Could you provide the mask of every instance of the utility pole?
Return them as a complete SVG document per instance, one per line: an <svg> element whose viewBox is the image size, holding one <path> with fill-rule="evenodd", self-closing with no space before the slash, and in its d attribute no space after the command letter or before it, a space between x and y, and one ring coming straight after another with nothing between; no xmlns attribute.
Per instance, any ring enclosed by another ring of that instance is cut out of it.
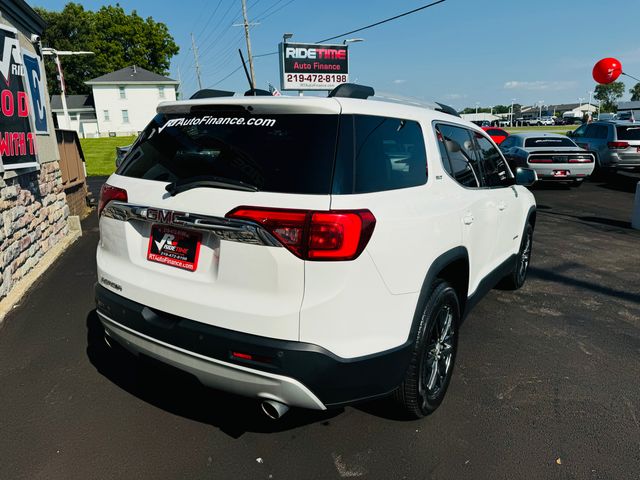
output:
<svg viewBox="0 0 640 480"><path fill-rule="evenodd" d="M242 0L242 7L244 23L244 27L246 40L248 57L249 61L251 77L251 84L252 90L256 88L255 76L253 58L251 48L250 38L249 31L249 23L247 17L246 0Z"/></svg>
<svg viewBox="0 0 640 480"><path fill-rule="evenodd" d="M191 33L192 44L192 48L194 55L196 72L197 80L198 80L199 90L202 90L201 74L199 62L198 57L198 51L195 42L193 33Z"/></svg>
<svg viewBox="0 0 640 480"><path fill-rule="evenodd" d="M182 81L180 68L178 65L178 89L177 91L178 95L178 99L180 100L184 99L181 97L183 96L182 87Z"/></svg>

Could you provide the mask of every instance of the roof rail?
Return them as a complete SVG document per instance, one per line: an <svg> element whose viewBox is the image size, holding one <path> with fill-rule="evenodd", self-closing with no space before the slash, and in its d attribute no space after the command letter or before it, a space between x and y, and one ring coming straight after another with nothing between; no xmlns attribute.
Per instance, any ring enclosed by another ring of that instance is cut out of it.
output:
<svg viewBox="0 0 640 480"><path fill-rule="evenodd" d="M459 113L456 110L449 106L441 103L439 102L435 102L438 107L440 107L435 110L445 113L458 117L460 117Z"/></svg>
<svg viewBox="0 0 640 480"><path fill-rule="evenodd" d="M235 92L218 90L210 89L201 89L193 94L190 98L191 99L213 98L218 97L229 97L233 96Z"/></svg>
<svg viewBox="0 0 640 480"><path fill-rule="evenodd" d="M244 94L244 96L272 96L271 92L261 89L252 89L254 88L247 90Z"/></svg>
<svg viewBox="0 0 640 480"><path fill-rule="evenodd" d="M343 83L334 88L328 95L328 97L341 97L345 98L366 99L375 95L375 91L372 87L368 86L350 83Z"/></svg>

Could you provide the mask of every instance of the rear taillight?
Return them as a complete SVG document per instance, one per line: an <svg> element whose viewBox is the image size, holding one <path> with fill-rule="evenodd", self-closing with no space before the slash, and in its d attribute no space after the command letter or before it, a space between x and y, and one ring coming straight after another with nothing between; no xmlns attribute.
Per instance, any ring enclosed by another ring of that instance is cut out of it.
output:
<svg viewBox="0 0 640 480"><path fill-rule="evenodd" d="M625 149L629 147L629 143L627 142L620 141L616 141L614 142L608 142L607 145L609 149Z"/></svg>
<svg viewBox="0 0 640 480"><path fill-rule="evenodd" d="M227 214L226 217L252 221L259 224L274 236L288 249L297 256L305 260L324 260L329 261L352 260L358 257L363 251L372 235L376 221L374 215L368 210L332 211L320 211L273 209L257 207L238 207Z"/></svg>
<svg viewBox="0 0 640 480"><path fill-rule="evenodd" d="M553 159L551 158L541 158L536 157L532 158L529 158L528 161L530 163L553 163Z"/></svg>
<svg viewBox="0 0 640 480"><path fill-rule="evenodd" d="M591 157L571 157L568 159L568 163L591 163L593 162L593 158Z"/></svg>
<svg viewBox="0 0 640 480"><path fill-rule="evenodd" d="M116 187L110 185L105 183L102 187L100 192L100 196L98 208L98 215L100 215L103 210L108 203L115 200L126 202L128 201L127 191L123 189Z"/></svg>

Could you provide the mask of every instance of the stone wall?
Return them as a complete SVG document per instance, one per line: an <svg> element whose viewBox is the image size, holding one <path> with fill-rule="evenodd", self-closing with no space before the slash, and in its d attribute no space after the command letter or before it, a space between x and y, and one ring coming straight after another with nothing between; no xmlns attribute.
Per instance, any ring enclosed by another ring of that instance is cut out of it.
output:
<svg viewBox="0 0 640 480"><path fill-rule="evenodd" d="M68 234L67 220L69 211L62 188L62 181L57 160L40 165L40 171L27 173L4 180L0 177L0 299L7 295L9 291L39 260L50 248Z"/></svg>
<svg viewBox="0 0 640 480"><path fill-rule="evenodd" d="M40 167L0 172L0 300L7 296L10 291L41 259L52 247L69 234L68 222L69 210L63 189L59 163L60 157L50 108L47 82L44 78L43 85L45 92L49 134L36 135L36 142ZM44 23L34 11L23 2L15 0L3 0L0 4L0 23L14 26L18 31L18 38L22 49L34 52L35 48L29 39L34 32L41 36Z"/></svg>

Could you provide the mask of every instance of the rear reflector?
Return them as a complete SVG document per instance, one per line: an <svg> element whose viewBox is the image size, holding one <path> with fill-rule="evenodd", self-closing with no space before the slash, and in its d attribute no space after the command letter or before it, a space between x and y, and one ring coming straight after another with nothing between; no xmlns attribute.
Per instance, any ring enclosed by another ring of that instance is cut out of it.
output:
<svg viewBox="0 0 640 480"><path fill-rule="evenodd" d="M369 210L331 211L320 211L273 209L258 207L246 207L242 206L233 210L226 215L227 218L245 219L259 224L280 241L280 243L295 255L305 260L321 260L328 261L353 260L361 254L371 237L377 220Z"/></svg>
<svg viewBox="0 0 640 480"><path fill-rule="evenodd" d="M627 142L617 141L615 142L608 142L607 146L608 146L609 149L625 149L629 147L629 143Z"/></svg>
<svg viewBox="0 0 640 480"><path fill-rule="evenodd" d="M116 187L110 185L105 183L101 188L99 201L98 208L98 215L100 215L103 210L110 201L116 200L124 202L128 201L127 191L123 189Z"/></svg>

